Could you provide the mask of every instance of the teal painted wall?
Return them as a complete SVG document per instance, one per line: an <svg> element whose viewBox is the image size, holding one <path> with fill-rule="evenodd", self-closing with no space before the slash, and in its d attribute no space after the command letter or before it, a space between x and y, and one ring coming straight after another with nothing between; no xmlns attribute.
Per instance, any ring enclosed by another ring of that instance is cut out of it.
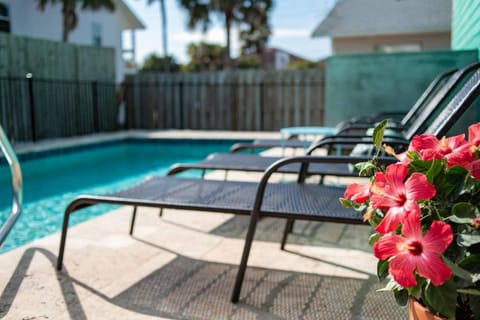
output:
<svg viewBox="0 0 480 320"><path fill-rule="evenodd" d="M469 50L467 51L443 51L412 53L389 54L341 55L328 58L326 69L325 112L325 125L332 126L345 119L360 116L366 116L385 111L407 111L437 74L454 67L460 68L478 60L478 50ZM475 108L470 108L468 117L478 119Z"/></svg>
<svg viewBox="0 0 480 320"><path fill-rule="evenodd" d="M456 50L473 49L480 49L480 1L472 0L454 0L452 7L452 49Z"/></svg>

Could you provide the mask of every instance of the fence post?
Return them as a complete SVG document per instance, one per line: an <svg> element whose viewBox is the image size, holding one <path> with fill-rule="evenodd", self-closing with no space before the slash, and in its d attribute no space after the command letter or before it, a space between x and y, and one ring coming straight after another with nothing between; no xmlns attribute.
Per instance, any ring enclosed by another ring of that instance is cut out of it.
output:
<svg viewBox="0 0 480 320"><path fill-rule="evenodd" d="M27 73L26 76L28 83L29 100L30 108L31 132L32 130L32 142L36 142L37 139L36 132L35 108L33 90L33 77L32 73Z"/></svg>
<svg viewBox="0 0 480 320"><path fill-rule="evenodd" d="M180 125L180 129L184 129L184 107L183 94L184 96L183 87L184 87L183 80L180 80L179 85L179 92L180 96L179 97L179 109Z"/></svg>
<svg viewBox="0 0 480 320"><path fill-rule="evenodd" d="M264 116L265 118L264 111L264 90L265 84L263 78L260 83L260 90L259 94L260 104L260 130L263 131L265 130L264 121Z"/></svg>
<svg viewBox="0 0 480 320"><path fill-rule="evenodd" d="M92 100L93 114L93 118L94 132L99 132L99 124L98 105L98 85L97 81L93 81L92 84Z"/></svg>

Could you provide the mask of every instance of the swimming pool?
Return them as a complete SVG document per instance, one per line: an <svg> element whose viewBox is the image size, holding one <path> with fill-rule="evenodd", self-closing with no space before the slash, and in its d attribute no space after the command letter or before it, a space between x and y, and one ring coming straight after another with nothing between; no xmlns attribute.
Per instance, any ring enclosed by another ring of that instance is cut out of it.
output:
<svg viewBox="0 0 480 320"><path fill-rule="evenodd" d="M195 162L214 152L227 152L230 146L237 141L228 140L166 139L125 139L123 140L63 149L40 153L27 154L19 156L22 169L24 185L24 211L1 248L0 253L7 251L60 230L63 218L63 212L69 202L76 196L82 193L97 194L116 191L138 182L150 174L165 175L171 165L178 162ZM4 164L0 166L0 221L3 223L9 213L11 202L11 178L8 166ZM113 206L97 205L83 210L82 214L71 215L70 226L112 210ZM199 175L199 173L192 171L182 175Z"/></svg>

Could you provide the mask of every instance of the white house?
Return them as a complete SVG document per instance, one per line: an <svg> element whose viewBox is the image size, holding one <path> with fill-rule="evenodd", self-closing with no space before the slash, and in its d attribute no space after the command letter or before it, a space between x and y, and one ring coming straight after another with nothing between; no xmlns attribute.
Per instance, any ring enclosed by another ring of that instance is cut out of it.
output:
<svg viewBox="0 0 480 320"><path fill-rule="evenodd" d="M132 41L134 45L134 31L145 27L123 0L114 0L115 10L111 12L105 9L94 11L81 9L79 4L77 11L78 25L69 35L68 43L83 45L110 47L115 48L116 64L116 78L118 82L122 80L127 70L123 55L125 49L122 43L122 32L129 30L132 34ZM62 41L62 3L48 4L44 11L39 10L36 0L0 0L0 32L8 32L15 35L58 41ZM135 50L134 46L128 50L134 62Z"/></svg>
<svg viewBox="0 0 480 320"><path fill-rule="evenodd" d="M338 0L336 5L326 17L313 31L312 37L330 37L332 41L333 53L338 54L388 52L423 51L430 50L448 50L450 45L452 2L449 0Z"/></svg>

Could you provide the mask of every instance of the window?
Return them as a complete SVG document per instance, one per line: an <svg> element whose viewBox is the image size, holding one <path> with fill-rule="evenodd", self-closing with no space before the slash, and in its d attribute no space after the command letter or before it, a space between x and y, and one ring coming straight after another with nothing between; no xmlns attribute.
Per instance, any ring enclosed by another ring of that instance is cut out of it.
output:
<svg viewBox="0 0 480 320"><path fill-rule="evenodd" d="M92 24L92 44L95 46L101 46L102 44L102 27L100 23L94 22Z"/></svg>
<svg viewBox="0 0 480 320"><path fill-rule="evenodd" d="M10 33L10 16L9 7L7 4L0 2L0 32L5 32Z"/></svg>
<svg viewBox="0 0 480 320"><path fill-rule="evenodd" d="M388 53L412 52L417 52L422 50L422 46L420 44L416 43L406 43L402 44L391 44L379 45L375 48L377 52Z"/></svg>

